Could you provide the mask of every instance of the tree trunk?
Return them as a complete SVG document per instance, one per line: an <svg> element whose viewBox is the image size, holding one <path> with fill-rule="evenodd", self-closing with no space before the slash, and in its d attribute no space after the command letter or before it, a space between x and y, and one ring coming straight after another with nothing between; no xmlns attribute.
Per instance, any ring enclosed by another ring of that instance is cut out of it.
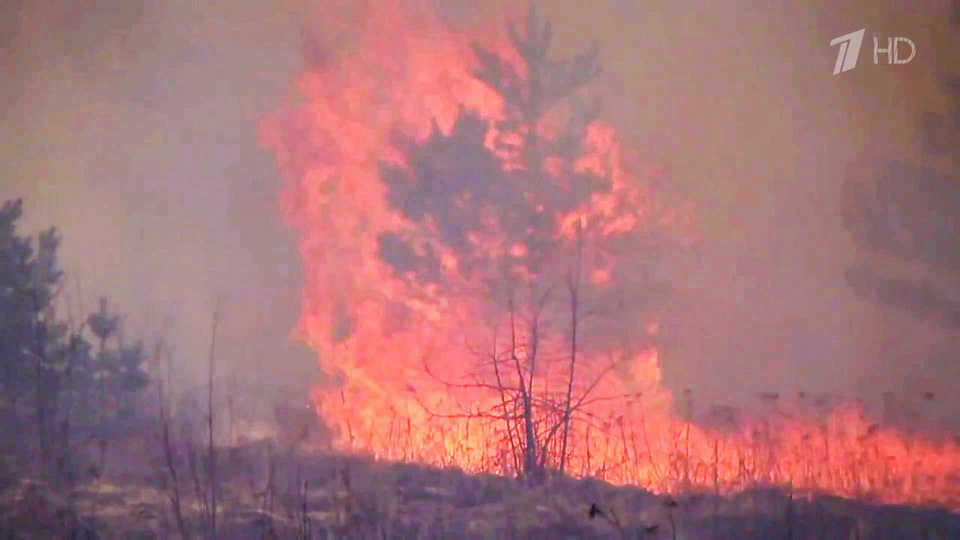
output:
<svg viewBox="0 0 960 540"><path fill-rule="evenodd" d="M582 221L577 221L577 243L576 266L570 288L571 296L571 341L570 364L567 391L565 401L563 424L563 430L559 471L561 476L565 470L571 412L572 394L576 363L578 314L579 302L579 287L581 268L582 230Z"/></svg>

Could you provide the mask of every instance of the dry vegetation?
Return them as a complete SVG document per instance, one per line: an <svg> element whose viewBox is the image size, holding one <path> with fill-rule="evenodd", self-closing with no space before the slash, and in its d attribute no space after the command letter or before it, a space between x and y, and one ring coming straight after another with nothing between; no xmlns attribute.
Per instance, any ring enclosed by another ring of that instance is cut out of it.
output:
<svg viewBox="0 0 960 540"><path fill-rule="evenodd" d="M216 538L819 538L960 538L960 516L943 511L900 507L883 507L829 497L798 498L782 490L754 490L730 497L691 494L673 499L655 496L639 488L614 486L597 480L556 479L533 489L512 479L489 475L468 475L457 469L437 469L412 464L379 462L370 458L326 453L301 453L291 446L265 441L218 449L219 494ZM212 538L210 514L202 489L195 491L189 478L180 489L181 523L173 506L169 469L161 448L125 447L123 464L108 467L102 476L83 481L70 490L57 490L25 478L5 486L1 529L7 538L150 538Z"/></svg>

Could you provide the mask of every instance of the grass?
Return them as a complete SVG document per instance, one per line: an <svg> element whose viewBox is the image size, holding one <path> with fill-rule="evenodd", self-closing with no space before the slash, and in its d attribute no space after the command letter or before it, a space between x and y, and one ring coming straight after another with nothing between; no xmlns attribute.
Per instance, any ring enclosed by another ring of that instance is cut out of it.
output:
<svg viewBox="0 0 960 540"><path fill-rule="evenodd" d="M945 511L901 506L883 506L826 496L797 498L783 490L757 489L730 496L683 494L668 500L635 487L619 487L594 479L561 478L536 488L526 488L514 480L493 475L469 475L455 468L438 469L409 463L380 462L365 456L276 453L267 442L221 449L218 538L720 538L960 538L960 516ZM180 538L166 487L159 480L163 475L163 456L143 456L141 464L126 463L141 474L110 475L109 468L97 482L83 482L64 494L39 483L23 479L4 492L0 530L5 538L65 537L82 538ZM193 495L184 495L183 513L193 531L202 531L203 509Z"/></svg>

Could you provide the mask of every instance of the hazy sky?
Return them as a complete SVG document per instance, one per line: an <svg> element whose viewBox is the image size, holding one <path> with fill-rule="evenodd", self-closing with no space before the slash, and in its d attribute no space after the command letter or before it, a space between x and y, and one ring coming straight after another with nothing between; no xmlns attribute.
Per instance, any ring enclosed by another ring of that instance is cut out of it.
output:
<svg viewBox="0 0 960 540"><path fill-rule="evenodd" d="M628 141L668 162L672 176L697 202L705 236L702 271L691 285L692 302L683 317L683 345L663 358L668 383L678 389L691 386L703 402L738 401L756 391L832 390L877 395L888 389L942 390L960 382L960 367L941 351L952 345L943 334L902 314L886 313L853 297L842 273L853 254L840 218L840 191L844 178L889 158L917 156L916 119L921 106L943 108L933 75L957 68L956 41L948 41L948 0L823 2L696 2L685 0L556 0L543 3L554 20L558 53L576 50L595 38L600 42L605 73L599 82L608 117ZM55 0L44 2L3 2L0 11L0 198L24 197L30 227L55 225L64 233L63 262L69 276L78 277L89 310L99 294L109 293L139 332L165 332L178 344L178 361L192 373L201 373L214 294L225 297L221 359L237 372L286 384L302 383L311 353L286 339L299 311L300 276L295 236L282 225L275 197L281 185L270 154L257 145L256 123L287 100L300 63L299 29L318 2L233 0L193 1ZM898 66L872 65L872 36L909 36L919 49L912 63ZM857 69L833 77L837 49L829 39L865 27L867 32ZM439 2L450 18L493 17L505 3L457 1Z"/></svg>
<svg viewBox="0 0 960 540"><path fill-rule="evenodd" d="M256 122L280 102L298 67L300 15L294 5L223 2L199 9L190 1L145 2L62 2L26 3L19 9L6 3L0 18L12 31L4 67L3 108L0 197L24 196L28 221L35 226L57 225L65 236L61 255L69 276L78 279L89 310L99 294L109 294L130 317L131 331L163 332L176 344L178 363L192 373L202 374L214 296L219 292L225 297L219 358L254 378L268 373L287 383L304 380L296 375L313 362L308 350L287 342L287 335L297 319L300 281L295 239L283 227L276 201L278 182L271 156L257 146Z"/></svg>

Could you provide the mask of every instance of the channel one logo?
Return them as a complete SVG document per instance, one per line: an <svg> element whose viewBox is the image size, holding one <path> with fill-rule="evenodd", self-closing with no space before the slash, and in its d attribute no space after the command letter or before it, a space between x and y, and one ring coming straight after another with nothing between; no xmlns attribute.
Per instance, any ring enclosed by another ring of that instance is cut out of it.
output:
<svg viewBox="0 0 960 540"><path fill-rule="evenodd" d="M840 45L833 73L834 75L852 70L856 67L866 28L831 39L830 46ZM886 55L887 64L905 64L913 60L917 51L916 47L913 41L905 37L887 37L885 49L880 47L880 41L879 37L873 37L874 49L873 56L874 64L879 64L879 58L881 54ZM899 54L904 50L900 46L901 42L910 46L910 56L902 59Z"/></svg>

